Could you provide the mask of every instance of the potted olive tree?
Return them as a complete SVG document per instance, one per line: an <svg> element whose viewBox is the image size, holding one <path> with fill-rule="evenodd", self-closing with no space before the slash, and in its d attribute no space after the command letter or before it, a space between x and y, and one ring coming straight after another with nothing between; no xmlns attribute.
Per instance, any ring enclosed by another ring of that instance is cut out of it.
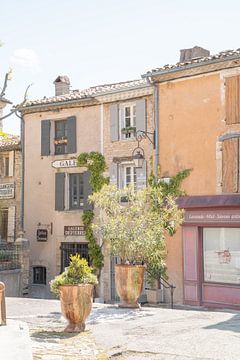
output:
<svg viewBox="0 0 240 360"><path fill-rule="evenodd" d="M119 189L113 185L104 185L100 191L90 196L90 200L95 203L96 207L100 209L98 220L93 226L98 235L101 237L106 246L110 250L110 254L116 256L120 259L120 264L116 265L115 270L115 278L116 288L121 300L120 307L139 307L138 299L142 291L145 264L149 263L152 255L156 251L161 251L165 243L165 232L179 225L182 220L182 211L177 206L172 196L164 197L159 187L148 187L142 190L136 191L130 186L123 189Z"/></svg>
<svg viewBox="0 0 240 360"><path fill-rule="evenodd" d="M92 269L88 264L86 259L81 259L79 254L70 256L70 265L66 268L64 272L57 276L50 283L51 292L60 297L62 313L69 323L65 330L67 332L80 332L85 330L85 321L92 309L93 293L93 288L97 283L97 278Z"/></svg>

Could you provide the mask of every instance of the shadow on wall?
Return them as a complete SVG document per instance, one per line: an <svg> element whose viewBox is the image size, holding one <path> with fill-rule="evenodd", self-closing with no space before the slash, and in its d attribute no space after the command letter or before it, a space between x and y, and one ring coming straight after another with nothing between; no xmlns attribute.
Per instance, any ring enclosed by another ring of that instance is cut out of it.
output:
<svg viewBox="0 0 240 360"><path fill-rule="evenodd" d="M240 313L238 314L236 314L231 318L225 321L217 323L216 324L205 327L204 329L216 329L224 331L230 331L238 333L240 333Z"/></svg>

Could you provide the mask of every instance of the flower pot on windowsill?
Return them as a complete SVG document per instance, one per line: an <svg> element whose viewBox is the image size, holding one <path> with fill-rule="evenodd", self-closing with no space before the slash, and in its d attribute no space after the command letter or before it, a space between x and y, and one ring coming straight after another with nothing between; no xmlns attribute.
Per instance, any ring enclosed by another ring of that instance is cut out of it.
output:
<svg viewBox="0 0 240 360"><path fill-rule="evenodd" d="M125 127L127 128L122 128L121 131L122 134L129 134L136 133L136 127Z"/></svg>
<svg viewBox="0 0 240 360"><path fill-rule="evenodd" d="M55 139L54 142L55 145L67 144L67 139L66 138L62 138L60 139Z"/></svg>
<svg viewBox="0 0 240 360"><path fill-rule="evenodd" d="M164 301L164 296L163 289L146 289L147 298L147 302L150 304L154 304L163 303Z"/></svg>

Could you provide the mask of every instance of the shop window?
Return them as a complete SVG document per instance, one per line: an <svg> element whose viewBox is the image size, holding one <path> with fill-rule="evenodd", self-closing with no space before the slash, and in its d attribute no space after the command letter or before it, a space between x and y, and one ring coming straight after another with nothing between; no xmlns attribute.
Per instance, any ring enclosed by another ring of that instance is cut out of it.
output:
<svg viewBox="0 0 240 360"><path fill-rule="evenodd" d="M61 248L60 246L61 254L61 272L64 271L65 267L69 266L70 258L71 255L79 254L81 258L85 258L89 263L88 246L88 244L74 243L61 243Z"/></svg>
<svg viewBox="0 0 240 360"><path fill-rule="evenodd" d="M37 266L33 267L33 284L46 284L46 267L40 266Z"/></svg>
<svg viewBox="0 0 240 360"><path fill-rule="evenodd" d="M236 284L240 284L240 228L203 228L203 249L204 271L204 281L209 282L225 283Z"/></svg>

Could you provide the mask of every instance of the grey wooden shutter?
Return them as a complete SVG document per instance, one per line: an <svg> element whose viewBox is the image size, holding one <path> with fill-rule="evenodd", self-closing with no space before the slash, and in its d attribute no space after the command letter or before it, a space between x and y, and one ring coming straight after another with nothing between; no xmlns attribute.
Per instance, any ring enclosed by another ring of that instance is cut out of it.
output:
<svg viewBox="0 0 240 360"><path fill-rule="evenodd" d="M122 140L126 139L125 134L123 134L121 133L121 129L125 128L126 124L125 123L125 107L126 106L122 105L120 106L119 107L119 118L120 132L120 136L121 140Z"/></svg>
<svg viewBox="0 0 240 360"><path fill-rule="evenodd" d="M143 163L143 164L142 168L136 168L136 177L137 185L136 183L137 190L143 189L146 188L147 182L147 164L146 159Z"/></svg>
<svg viewBox="0 0 240 360"><path fill-rule="evenodd" d="M50 120L42 120L41 123L41 154L42 156L46 156L50 155L50 130L51 124Z"/></svg>
<svg viewBox="0 0 240 360"><path fill-rule="evenodd" d="M83 210L92 210L93 208L93 206L90 202L89 204L88 197L91 193L92 195L92 188L90 182L90 171L87 171L83 173L83 177L84 195L84 203Z"/></svg>
<svg viewBox="0 0 240 360"><path fill-rule="evenodd" d="M8 167L9 165L8 173L10 177L14 176L14 165L15 151L10 151L9 154L9 162Z"/></svg>
<svg viewBox="0 0 240 360"><path fill-rule="evenodd" d="M111 105L110 106L110 137L111 141L118 141L119 139L119 116L118 111L119 113L118 104L113 104Z"/></svg>
<svg viewBox="0 0 240 360"><path fill-rule="evenodd" d="M61 211L64 210L65 194L65 173L56 173L55 176L55 210Z"/></svg>
<svg viewBox="0 0 240 360"><path fill-rule="evenodd" d="M67 153L75 153L77 152L76 139L76 117L74 116L67 118L67 136L68 140L67 147Z"/></svg>
<svg viewBox="0 0 240 360"><path fill-rule="evenodd" d="M146 103L145 99L141 99L136 101L136 131L140 130L145 131L146 131Z"/></svg>
<svg viewBox="0 0 240 360"><path fill-rule="evenodd" d="M113 162L110 165L109 171L110 183L118 187L118 164Z"/></svg>

